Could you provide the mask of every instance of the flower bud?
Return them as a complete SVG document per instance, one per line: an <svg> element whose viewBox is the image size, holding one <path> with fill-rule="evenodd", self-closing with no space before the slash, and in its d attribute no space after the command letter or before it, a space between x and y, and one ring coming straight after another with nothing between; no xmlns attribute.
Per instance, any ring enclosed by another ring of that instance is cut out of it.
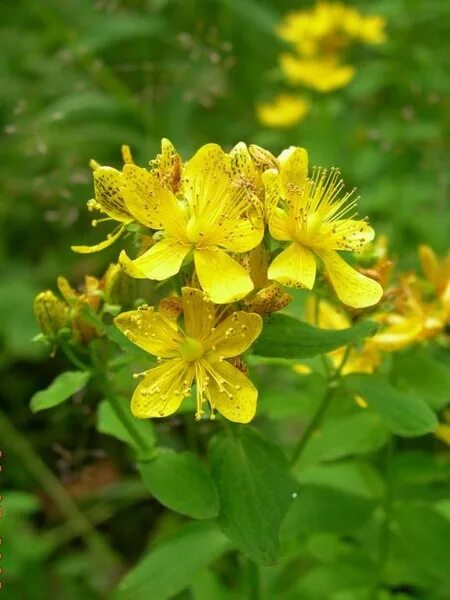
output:
<svg viewBox="0 0 450 600"><path fill-rule="evenodd" d="M118 264L111 264L104 275L104 295L105 301L109 304L119 305L122 307L131 307L136 296L136 280L127 275Z"/></svg>
<svg viewBox="0 0 450 600"><path fill-rule="evenodd" d="M262 170L273 168L278 168L278 163L276 158L269 151L262 147L254 144L249 145L249 152L258 167Z"/></svg>
<svg viewBox="0 0 450 600"><path fill-rule="evenodd" d="M439 282L439 265L438 260L435 253L429 246L425 245L420 245L418 250L419 258L423 272L430 283L436 287Z"/></svg>
<svg viewBox="0 0 450 600"><path fill-rule="evenodd" d="M68 307L59 299L55 295L52 291L48 290L38 294L34 301L34 311L36 320L43 334L50 337L54 336L67 324L68 314Z"/></svg>
<svg viewBox="0 0 450 600"><path fill-rule="evenodd" d="M178 317L183 313L183 302L181 298L176 296L172 296L161 300L158 307L158 312L173 321L177 321Z"/></svg>
<svg viewBox="0 0 450 600"><path fill-rule="evenodd" d="M245 304L250 312L254 312L260 315L266 315L281 310L292 301L292 296L284 291L282 287L278 284L273 284L260 290Z"/></svg>

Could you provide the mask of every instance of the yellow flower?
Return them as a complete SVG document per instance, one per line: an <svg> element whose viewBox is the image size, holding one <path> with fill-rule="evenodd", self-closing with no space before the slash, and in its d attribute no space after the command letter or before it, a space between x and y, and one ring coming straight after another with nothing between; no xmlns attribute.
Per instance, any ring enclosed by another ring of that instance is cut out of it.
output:
<svg viewBox="0 0 450 600"><path fill-rule="evenodd" d="M92 159L91 164L93 171L95 198L88 201L87 206L90 211L97 210L106 215L106 218L91 221L94 228L99 223L107 221L117 221L119 224L113 232L108 234L106 240L92 246L76 245L71 247L73 251L80 253L91 253L100 251L112 245L125 231L125 226L133 221L133 217L126 208L121 191L122 181L122 173L116 169L108 166L101 166ZM122 153L124 164L132 164L132 157L128 146L122 146Z"/></svg>
<svg viewBox="0 0 450 600"><path fill-rule="evenodd" d="M440 261L434 252L429 246L421 245L419 248L419 257L422 269L427 279L431 284L436 295L442 304L447 316L447 320L450 316L450 252Z"/></svg>
<svg viewBox="0 0 450 600"><path fill-rule="evenodd" d="M294 45L299 53L304 56L311 56L326 52L336 52L348 43L347 36L343 35L342 26L347 14L347 7L341 4L320 2L311 9L296 11L287 14L278 28L278 33L282 39Z"/></svg>
<svg viewBox="0 0 450 600"><path fill-rule="evenodd" d="M259 210L240 186L235 185L229 158L217 144L207 144L201 148L183 169L182 195L178 197L159 180L154 174L134 165L126 165L123 172L124 182L122 191L126 207L137 220L153 230L161 231L157 241L150 249L133 261L123 251L119 259L125 271L133 277L164 280L178 273L184 261L192 251L197 277L202 287L214 303L228 303L244 297L253 289L253 284L247 272L230 254L247 252L259 244L263 236L264 222Z"/></svg>
<svg viewBox="0 0 450 600"><path fill-rule="evenodd" d="M382 329L367 343L381 351L390 352L400 350L420 341L426 341L439 335L445 326L447 316L446 311L439 302L426 302L422 297L415 276L409 276L402 279L398 289L394 290L396 294L396 304L393 312L375 315L374 319L382 323Z"/></svg>
<svg viewBox="0 0 450 600"><path fill-rule="evenodd" d="M349 16L344 24L344 28L349 36L368 44L379 44L386 41L386 32L385 34L386 21L382 16L376 15L364 16L354 11L354 14Z"/></svg>
<svg viewBox="0 0 450 600"><path fill-rule="evenodd" d="M273 207L269 219L269 230L274 239L290 243L272 262L268 270L268 278L288 286L312 289L315 281L317 265L317 258L321 260L338 297L343 303L355 308L371 307L380 300L383 291L379 283L361 274L343 260L337 250L357 251L374 238L374 231L365 220L355 219L357 199L353 197L353 192L342 193L344 186L338 170L314 169L311 179L307 177L307 155L305 149L292 147L279 156L280 170L270 169L263 174L268 198L272 198Z"/></svg>
<svg viewBox="0 0 450 600"><path fill-rule="evenodd" d="M257 114L261 123L269 127L290 127L304 120L310 109L310 105L309 101L302 97L285 94L280 94L271 101L257 105Z"/></svg>
<svg viewBox="0 0 450 600"><path fill-rule="evenodd" d="M436 437L441 441L450 447L450 410L448 409L443 412L443 417L444 421L439 423L434 433L435 437Z"/></svg>
<svg viewBox="0 0 450 600"><path fill-rule="evenodd" d="M279 36L284 40L294 45L300 55L307 56L328 55L337 53L354 40L370 44L376 44L385 41L385 19L378 15L365 16L352 7L339 3L318 2L312 9L295 11L287 14L277 29Z"/></svg>
<svg viewBox="0 0 450 600"><path fill-rule="evenodd" d="M307 301L306 310L306 320L310 323L322 328L336 330L348 328L352 326L352 322L348 314L325 300L320 300L318 310L317 309L317 299L313 297L309 297ZM367 343L361 348L352 347L342 371L343 376L350 373L372 373L381 362L381 354ZM340 365L346 352L346 347L341 347L327 354L336 368Z"/></svg>
<svg viewBox="0 0 450 600"><path fill-rule="evenodd" d="M115 324L132 342L149 353L160 357L160 364L146 372L144 378L135 390L131 402L131 410L137 418L165 417L176 411L184 398L190 395L194 379L196 384L196 419L200 419L204 412L203 405L208 402L213 419L215 409L232 422L248 423L255 414L258 391L250 380L227 360L245 352L260 333L263 321L259 315L242 311L234 312L222 321L217 309L200 290L185 287L182 291L184 327L180 327L175 320L152 308L123 313L115 318Z"/></svg>
<svg viewBox="0 0 450 600"><path fill-rule="evenodd" d="M280 56L281 67L289 82L295 85L301 84L317 91L325 93L344 87L352 80L355 74L355 69L352 65L340 64L336 57L324 57L302 58L287 53Z"/></svg>

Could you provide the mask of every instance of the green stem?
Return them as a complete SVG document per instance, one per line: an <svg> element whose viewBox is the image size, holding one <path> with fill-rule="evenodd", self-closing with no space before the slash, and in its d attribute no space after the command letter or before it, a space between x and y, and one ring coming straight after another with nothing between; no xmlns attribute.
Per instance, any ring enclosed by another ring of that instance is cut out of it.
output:
<svg viewBox="0 0 450 600"><path fill-rule="evenodd" d="M248 558L246 561L244 568L245 586L246 597L250 600L259 600L261 597L260 574L258 565L255 562Z"/></svg>
<svg viewBox="0 0 450 600"><path fill-rule="evenodd" d="M4 412L0 410L0 438L20 460L23 465L51 499L62 516L67 519L67 524L75 535L82 537L95 556L103 557L109 568L114 569L120 564L119 558L80 510L78 506L54 474L39 456L35 452L31 444L15 427Z"/></svg>
<svg viewBox="0 0 450 600"><path fill-rule="evenodd" d="M118 506L105 505L100 501L91 507L86 508L85 513L91 523L97 525L102 524L114 517L119 513L129 509L133 505L148 499L149 494L148 489L142 485L142 490L137 492L135 495L126 498L126 502ZM75 532L67 524L63 524L49 531L40 537L49 548L49 552L53 552L60 546L72 541L78 537Z"/></svg>
<svg viewBox="0 0 450 600"><path fill-rule="evenodd" d="M322 419L332 400L340 378L341 374L350 354L351 346L347 346L341 362L333 374L329 377L326 390L318 407L316 412L305 430L303 435L298 442L291 457L291 465L294 466L298 461L305 447L313 435L318 429Z"/></svg>
<svg viewBox="0 0 450 600"><path fill-rule="evenodd" d="M78 358L75 353L65 341L59 340L58 344L65 355L72 364L83 371L91 370L89 366Z"/></svg>
<svg viewBox="0 0 450 600"><path fill-rule="evenodd" d="M382 583L387 561L389 557L391 538L390 533L392 518L392 512L394 496L393 489L393 458L395 450L395 439L392 435L388 441L386 449L385 467L386 473L386 488L383 502L384 518L380 528L378 551L378 565L375 577L371 591L370 600L377 600L380 584Z"/></svg>
<svg viewBox="0 0 450 600"><path fill-rule="evenodd" d="M107 379L104 373L100 384L104 394L105 398L110 404L122 424L130 436L135 442L137 447L147 456L153 452L153 447L149 445L146 439L137 428L134 422L134 418L130 418L130 414L128 413L128 409L124 407L120 397L115 393Z"/></svg>
<svg viewBox="0 0 450 600"><path fill-rule="evenodd" d="M325 394L324 394L316 412L304 432L297 444L293 452L291 459L291 465L294 466L298 461L305 447L318 428L323 416L331 402L335 390L335 386L332 386L330 381L327 387Z"/></svg>

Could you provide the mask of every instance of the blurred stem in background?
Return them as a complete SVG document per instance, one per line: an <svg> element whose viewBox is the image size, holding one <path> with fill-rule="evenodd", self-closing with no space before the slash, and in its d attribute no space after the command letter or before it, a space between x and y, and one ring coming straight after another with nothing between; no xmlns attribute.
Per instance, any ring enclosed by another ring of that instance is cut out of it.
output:
<svg viewBox="0 0 450 600"><path fill-rule="evenodd" d="M14 426L5 414L0 409L0 437L4 445L11 449L40 487L50 498L59 512L67 521L67 525L75 535L82 538L99 564L99 568L104 572L110 574L119 569L121 562L119 557L81 511L78 506L54 474L44 462L36 453L30 443Z"/></svg>
<svg viewBox="0 0 450 600"><path fill-rule="evenodd" d="M378 550L376 558L377 564L376 575L370 595L368 600L377 600L379 597L380 589L388 560L391 544L391 537L390 533L391 527L394 496L393 475L393 460L395 452L395 436L390 436L385 449L384 471L385 475L385 491L382 505L383 511L383 517L380 526L378 545Z"/></svg>

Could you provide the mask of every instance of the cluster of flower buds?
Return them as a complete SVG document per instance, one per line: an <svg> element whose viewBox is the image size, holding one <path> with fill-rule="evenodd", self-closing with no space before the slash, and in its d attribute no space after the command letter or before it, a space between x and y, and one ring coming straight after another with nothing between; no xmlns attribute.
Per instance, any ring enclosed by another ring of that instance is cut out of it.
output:
<svg viewBox="0 0 450 600"><path fill-rule="evenodd" d="M341 253L360 253L375 236L366 219L357 217L357 199L354 190L346 191L338 169L308 168L308 155L304 148L290 147L276 157L262 147L238 143L228 154L217 144L204 145L185 163L170 141L163 139L160 152L145 168L135 164L128 147L123 147L123 166L121 170L92 161L95 197L88 202L88 209L103 212L103 218L93 221L94 227L103 222L115 222L116 226L103 241L93 246L74 246L72 250L82 253L96 252L114 244L119 245L118 264L110 267L101 281L87 276L83 291L77 293L61 278L58 283L64 302L48 291L36 298L36 314L43 332L50 336L68 324L83 343L99 334L90 321L85 322L86 305L95 313L101 313L104 303L118 304L122 309L137 308L117 315L114 323L132 342L157 357L160 364L146 372L133 397L131 410L139 417L165 416L175 411L196 382L197 418L201 418L206 404L212 417L216 410L233 421L247 422L254 416L258 392L246 375L241 357L260 333L263 323L261 317L284 308L291 300L290 288L313 289L319 274L340 301L356 310L377 305L383 294L382 287L370 271L365 274L342 258ZM140 307L137 295L132 297L130 283L133 279L152 282L147 304ZM159 302L158 310L147 307Z"/></svg>
<svg viewBox="0 0 450 600"><path fill-rule="evenodd" d="M118 265L111 264L101 279L89 275L85 276L82 286L77 290L72 287L65 277L58 277L57 284L60 297L50 290L39 293L36 297L34 303L35 317L42 334L52 343L57 343L58 336L69 337L73 342L85 345L93 339L102 335L102 331L95 321L105 308L117 306L119 308L132 306L136 296L136 288L135 281L124 273Z"/></svg>

